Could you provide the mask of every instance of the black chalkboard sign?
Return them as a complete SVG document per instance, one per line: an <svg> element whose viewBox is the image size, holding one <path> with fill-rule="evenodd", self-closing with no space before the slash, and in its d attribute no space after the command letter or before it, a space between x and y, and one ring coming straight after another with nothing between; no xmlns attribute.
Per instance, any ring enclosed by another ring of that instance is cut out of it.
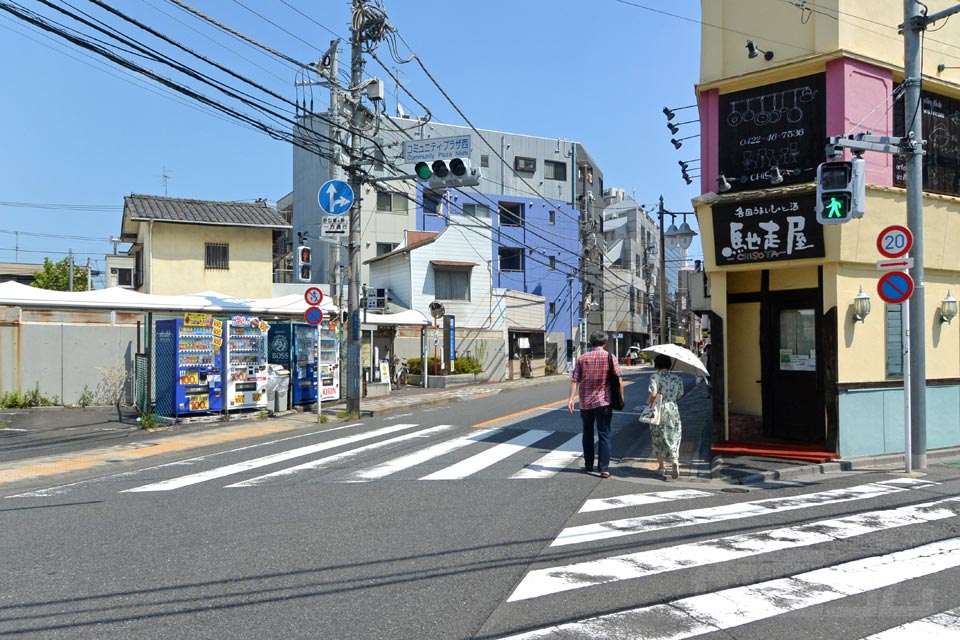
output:
<svg viewBox="0 0 960 640"><path fill-rule="evenodd" d="M822 225L817 221L814 209L815 194L809 193L793 196L744 201L736 203L715 205L712 210L716 261L717 265L726 265L825 257Z"/></svg>
<svg viewBox="0 0 960 640"><path fill-rule="evenodd" d="M949 195L960 195L960 101L927 92L921 92L922 110L922 136L926 141L922 172L925 191ZM906 130L905 119L906 107L903 100L898 100L894 107L894 135L898 137L903 136ZM895 186L906 187L905 176L906 168L905 157L898 155L895 160L893 181ZM911 118L917 105L912 105L910 108Z"/></svg>
<svg viewBox="0 0 960 640"><path fill-rule="evenodd" d="M771 188L772 167L777 167L784 178L780 186L815 180L816 166L824 160L826 109L824 74L817 74L738 92L721 95L719 99L719 169L731 186L730 191Z"/></svg>

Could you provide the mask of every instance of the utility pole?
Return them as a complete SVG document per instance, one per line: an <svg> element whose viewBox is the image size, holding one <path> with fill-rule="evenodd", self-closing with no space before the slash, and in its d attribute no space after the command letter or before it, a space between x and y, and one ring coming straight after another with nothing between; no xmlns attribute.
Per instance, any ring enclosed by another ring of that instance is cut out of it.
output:
<svg viewBox="0 0 960 640"><path fill-rule="evenodd" d="M360 406L360 319L359 315L360 279L361 218L362 184L360 171L361 149L360 127L362 122L361 101L361 86L364 63L362 46L363 32L363 16L365 0L352 0L351 41L351 91L352 107L349 182L353 190L355 200L350 211L348 285L349 332L347 342L347 365L346 406L349 413L358 414ZM358 30L357 22L361 23Z"/></svg>
<svg viewBox="0 0 960 640"><path fill-rule="evenodd" d="M659 199L658 217L659 219L659 288L659 344L667 344L666 331L666 282L665 259L665 248L664 216L665 212L663 197L662 194Z"/></svg>
<svg viewBox="0 0 960 640"><path fill-rule="evenodd" d="M72 249L68 249L68 291L74 291L73 273L74 267L74 262Z"/></svg>
<svg viewBox="0 0 960 640"><path fill-rule="evenodd" d="M92 281L91 260L88 256L86 266L86 274L87 280L86 285L86 290L88 291L92 290Z"/></svg>
<svg viewBox="0 0 960 640"><path fill-rule="evenodd" d="M904 0L904 36L905 136L914 144L906 159L907 223L914 239L911 253L915 266L909 271L915 285L909 304L917 309L918 313L909 314L910 349L911 443L912 468L917 469L926 469L926 418L924 277L922 145L921 66L921 33L926 29L927 21L920 13L921 5L915 0Z"/></svg>

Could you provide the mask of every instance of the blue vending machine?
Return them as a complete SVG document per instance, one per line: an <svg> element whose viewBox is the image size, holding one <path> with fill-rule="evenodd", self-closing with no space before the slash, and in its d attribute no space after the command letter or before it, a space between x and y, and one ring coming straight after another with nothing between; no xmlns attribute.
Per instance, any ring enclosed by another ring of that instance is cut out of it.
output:
<svg viewBox="0 0 960 640"><path fill-rule="evenodd" d="M162 415L173 416L219 412L223 410L222 385L222 359L221 355L222 333L222 322L204 314L186 314L184 319L163 320L156 322L155 344L156 400L157 412Z"/></svg>
<svg viewBox="0 0 960 640"><path fill-rule="evenodd" d="M318 396L318 331L317 327L302 323L278 323L270 325L268 341L268 363L281 365L290 372L291 401L293 405L303 405L316 403Z"/></svg>

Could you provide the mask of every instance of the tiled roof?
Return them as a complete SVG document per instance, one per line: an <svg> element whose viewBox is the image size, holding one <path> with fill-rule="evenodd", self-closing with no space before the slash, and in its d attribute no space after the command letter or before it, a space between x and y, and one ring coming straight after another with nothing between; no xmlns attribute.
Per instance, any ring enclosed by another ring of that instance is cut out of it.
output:
<svg viewBox="0 0 960 640"><path fill-rule="evenodd" d="M133 194L124 198L125 211L129 214L131 220L144 221L157 221L178 223L277 228L292 228L281 215L264 202L254 203L211 201Z"/></svg>

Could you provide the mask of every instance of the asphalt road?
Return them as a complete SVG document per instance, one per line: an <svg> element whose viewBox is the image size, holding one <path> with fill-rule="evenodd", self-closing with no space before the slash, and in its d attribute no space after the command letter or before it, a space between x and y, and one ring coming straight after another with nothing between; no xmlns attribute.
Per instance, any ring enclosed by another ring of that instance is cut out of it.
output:
<svg viewBox="0 0 960 640"><path fill-rule="evenodd" d="M63 482L47 480L0 489L0 637L58 639L91 638L361 638L365 639L622 638L861 638L960 606L958 469L941 465L914 479L890 472L846 473L808 483L781 483L747 489L715 483L605 480L579 471L579 418L565 410L566 382L411 413L294 431L122 463L115 471L77 472ZM646 385L628 386L628 406L642 402ZM939 637L960 637L956 615ZM635 418L620 413L615 424L630 429Z"/></svg>

